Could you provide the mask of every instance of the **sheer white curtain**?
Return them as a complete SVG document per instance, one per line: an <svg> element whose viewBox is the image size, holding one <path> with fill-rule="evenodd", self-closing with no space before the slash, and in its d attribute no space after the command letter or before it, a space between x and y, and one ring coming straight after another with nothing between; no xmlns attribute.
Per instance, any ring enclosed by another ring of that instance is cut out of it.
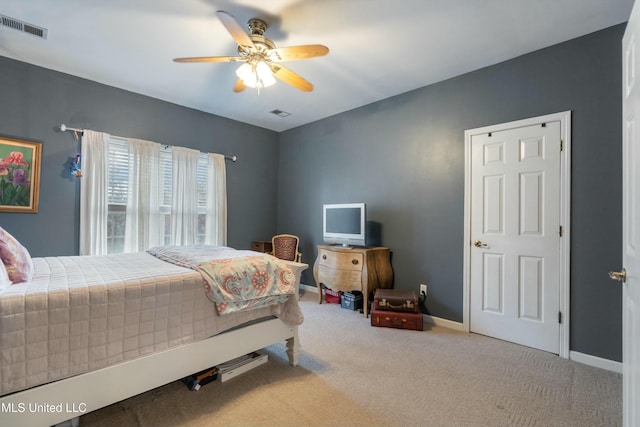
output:
<svg viewBox="0 0 640 427"><path fill-rule="evenodd" d="M81 185L80 208L80 255L102 255L107 253L107 226L108 204L107 194L108 188L108 146L110 135L106 133L84 130L81 143L83 176Z"/></svg>
<svg viewBox="0 0 640 427"><path fill-rule="evenodd" d="M134 139L116 138L104 133L86 130L82 137L83 175L81 186L80 231L80 255L101 255L113 252L139 252L154 246L164 245L169 234L168 245L191 245L201 243L217 245L227 245L226 168L224 156L219 154L207 154L205 166L201 163L198 171L200 151L181 147L171 147L171 159L158 143Z"/></svg>
<svg viewBox="0 0 640 427"><path fill-rule="evenodd" d="M160 157L161 145L154 142L137 139L128 139L129 166L128 171L128 184L125 233L124 252L138 252L146 250L152 247L164 244L164 229L160 211Z"/></svg>
<svg viewBox="0 0 640 427"><path fill-rule="evenodd" d="M226 167L224 155L208 153L207 193L206 220L206 228L205 243L213 245L226 245L227 241L227 217L226 194Z"/></svg>
<svg viewBox="0 0 640 427"><path fill-rule="evenodd" d="M198 160L200 151L183 147L172 147L172 160L173 178L172 185L171 230L171 245L191 245L196 244L197 236L197 225L198 215L197 208L198 204L197 195L197 172Z"/></svg>

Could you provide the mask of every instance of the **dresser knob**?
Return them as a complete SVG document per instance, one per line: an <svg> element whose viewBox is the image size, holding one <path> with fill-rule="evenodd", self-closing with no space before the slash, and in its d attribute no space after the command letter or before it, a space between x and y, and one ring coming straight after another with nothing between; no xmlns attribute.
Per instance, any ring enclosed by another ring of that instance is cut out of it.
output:
<svg viewBox="0 0 640 427"><path fill-rule="evenodd" d="M326 255L322 255L322 259L326 260Z"/></svg>
<svg viewBox="0 0 640 427"><path fill-rule="evenodd" d="M358 264L358 260L357 259L353 259L352 262L352 264L356 265Z"/></svg>

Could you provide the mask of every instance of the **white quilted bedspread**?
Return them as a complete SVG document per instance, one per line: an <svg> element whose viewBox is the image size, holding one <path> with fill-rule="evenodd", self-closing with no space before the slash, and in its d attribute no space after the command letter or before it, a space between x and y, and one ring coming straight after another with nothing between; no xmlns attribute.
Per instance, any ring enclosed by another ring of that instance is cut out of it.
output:
<svg viewBox="0 0 640 427"><path fill-rule="evenodd" d="M202 278L198 272L162 261L145 252L124 255L34 258L35 274L32 281L10 286L0 292L0 395L111 365L175 346L206 338L243 323L273 314L273 309L265 308L218 317L211 302L204 294Z"/></svg>

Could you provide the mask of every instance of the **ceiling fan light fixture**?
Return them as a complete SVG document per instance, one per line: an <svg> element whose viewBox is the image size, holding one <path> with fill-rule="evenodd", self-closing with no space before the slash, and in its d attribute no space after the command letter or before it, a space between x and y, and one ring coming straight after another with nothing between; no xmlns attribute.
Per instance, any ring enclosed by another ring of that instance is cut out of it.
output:
<svg viewBox="0 0 640 427"><path fill-rule="evenodd" d="M269 66L263 61L261 60L252 62L248 61L243 64L237 69L236 74L248 87L260 89L268 87L276 83L276 81Z"/></svg>
<svg viewBox="0 0 640 427"><path fill-rule="evenodd" d="M216 14L237 45L237 56L218 56L175 58L174 62L186 63L197 62L232 62L241 61L246 62L236 70L237 77L233 90L236 94L244 91L248 87L255 88L259 91L274 84L277 78L287 84L305 92L313 91L313 85L296 73L280 63L280 62L307 59L326 55L330 51L327 47L319 44L284 47L277 48L273 41L263 35L267 28L267 23L261 19L253 18L248 23L250 34L246 33L234 17L226 11L218 10Z"/></svg>

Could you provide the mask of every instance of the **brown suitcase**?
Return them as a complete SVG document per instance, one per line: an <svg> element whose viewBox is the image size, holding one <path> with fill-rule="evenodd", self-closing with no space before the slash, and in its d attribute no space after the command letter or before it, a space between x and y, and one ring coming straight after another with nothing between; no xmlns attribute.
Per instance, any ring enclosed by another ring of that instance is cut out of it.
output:
<svg viewBox="0 0 640 427"><path fill-rule="evenodd" d="M376 289L374 296L374 308L379 310L401 312L419 313L420 312L417 292L392 289Z"/></svg>
<svg viewBox="0 0 640 427"><path fill-rule="evenodd" d="M383 327L423 331L423 317L421 313L396 312L380 310L373 308L370 315L372 326Z"/></svg>

